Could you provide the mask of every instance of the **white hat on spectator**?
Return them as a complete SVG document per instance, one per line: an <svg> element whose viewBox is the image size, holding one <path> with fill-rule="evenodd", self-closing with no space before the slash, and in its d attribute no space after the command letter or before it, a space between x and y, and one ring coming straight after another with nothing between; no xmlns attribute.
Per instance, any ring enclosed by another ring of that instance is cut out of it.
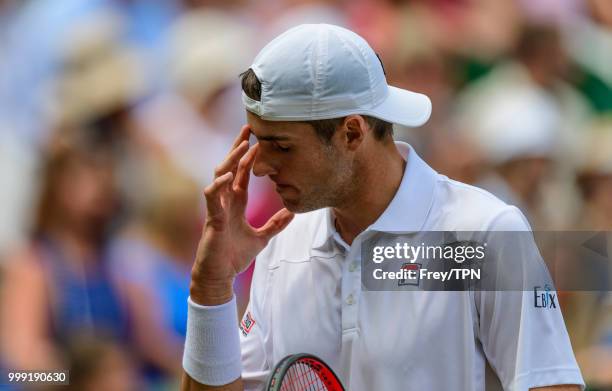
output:
<svg viewBox="0 0 612 391"><path fill-rule="evenodd" d="M561 114L551 98L536 89L524 87L507 90L502 94L498 94L481 108L480 115L472 129L468 129L470 136L483 151L491 163L500 164L518 158L543 157L551 157L557 151Z"/></svg>
<svg viewBox="0 0 612 391"><path fill-rule="evenodd" d="M248 28L235 17L221 11L207 10L191 12L180 18L172 28L170 34L170 74L171 82L181 91L196 102L206 101L212 94L233 83L237 83L239 79L239 74L247 69L253 52L252 31Z"/></svg>
<svg viewBox="0 0 612 391"><path fill-rule="evenodd" d="M145 94L147 83L144 76L142 56L138 50L128 46L121 41L120 32L125 24L121 16L109 10L104 10L91 14L69 29L62 50L62 68L55 79L50 82L48 107L54 122L62 124L78 124L110 113L117 109L136 103Z"/></svg>

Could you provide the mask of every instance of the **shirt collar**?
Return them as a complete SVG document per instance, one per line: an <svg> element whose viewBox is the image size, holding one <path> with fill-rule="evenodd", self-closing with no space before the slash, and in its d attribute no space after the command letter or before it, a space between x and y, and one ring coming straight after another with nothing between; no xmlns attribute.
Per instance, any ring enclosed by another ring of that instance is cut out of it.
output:
<svg viewBox="0 0 612 391"><path fill-rule="evenodd" d="M437 179L438 173L423 161L409 144L403 142L395 141L396 146L400 154L407 162L399 188L392 200L380 217L366 230L401 233L422 231L433 202L435 186ZM322 227L318 232L314 242L314 248L319 248L325 245L333 236L336 231L333 220L332 208L325 208L323 215L323 222Z"/></svg>

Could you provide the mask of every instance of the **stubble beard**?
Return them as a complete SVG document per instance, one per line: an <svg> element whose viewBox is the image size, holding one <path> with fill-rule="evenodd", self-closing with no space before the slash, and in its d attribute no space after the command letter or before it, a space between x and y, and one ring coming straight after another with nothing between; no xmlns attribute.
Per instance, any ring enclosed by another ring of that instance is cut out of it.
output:
<svg viewBox="0 0 612 391"><path fill-rule="evenodd" d="M342 159L332 158L333 150L329 150L325 154L326 163L328 164L328 175L321 175L322 180L314 185L309 187L308 191L302 194L298 203L293 205L287 206L289 210L295 213L304 213L327 207L341 207L350 202L359 186L359 177L354 174L359 172L355 161L347 161Z"/></svg>

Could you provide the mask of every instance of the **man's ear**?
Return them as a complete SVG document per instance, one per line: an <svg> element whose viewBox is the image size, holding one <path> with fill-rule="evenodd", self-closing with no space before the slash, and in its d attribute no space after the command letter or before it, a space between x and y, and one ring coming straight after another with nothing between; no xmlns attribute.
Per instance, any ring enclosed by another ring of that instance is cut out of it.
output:
<svg viewBox="0 0 612 391"><path fill-rule="evenodd" d="M350 150L356 150L361 144L365 139L366 134L369 130L369 126L367 122L362 115L350 115L345 118L343 123L342 142L346 144L347 148Z"/></svg>

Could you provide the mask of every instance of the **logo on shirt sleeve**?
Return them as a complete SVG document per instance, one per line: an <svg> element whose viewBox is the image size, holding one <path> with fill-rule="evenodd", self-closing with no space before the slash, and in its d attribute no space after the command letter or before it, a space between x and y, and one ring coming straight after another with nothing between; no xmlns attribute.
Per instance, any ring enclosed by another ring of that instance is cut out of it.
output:
<svg viewBox="0 0 612 391"><path fill-rule="evenodd" d="M242 333L245 337L249 334L256 322L255 321L250 311L247 311L244 316L241 322L240 323L239 327Z"/></svg>
<svg viewBox="0 0 612 391"><path fill-rule="evenodd" d="M535 308L556 308L556 294L551 292L551 287L547 283L544 287L536 286L534 288L534 304Z"/></svg>

